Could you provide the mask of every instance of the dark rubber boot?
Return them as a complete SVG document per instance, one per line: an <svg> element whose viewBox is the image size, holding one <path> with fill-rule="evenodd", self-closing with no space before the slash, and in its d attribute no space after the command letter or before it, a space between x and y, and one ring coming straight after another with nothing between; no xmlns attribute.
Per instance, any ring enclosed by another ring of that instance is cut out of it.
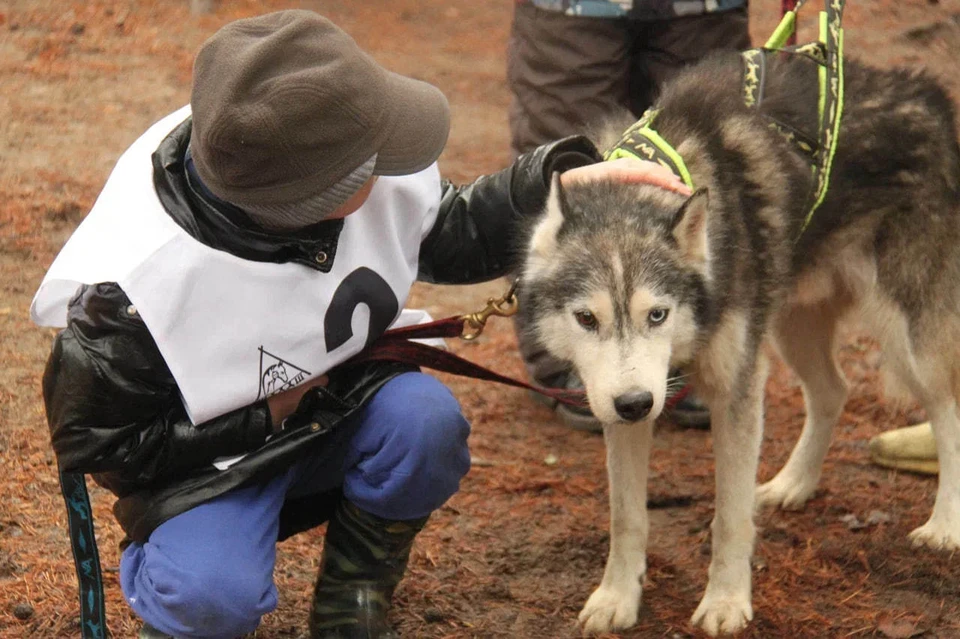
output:
<svg viewBox="0 0 960 639"><path fill-rule="evenodd" d="M667 412L667 418L679 426L692 429L709 430L711 421L709 409L695 394L691 393L685 397L675 406Z"/></svg>
<svg viewBox="0 0 960 639"><path fill-rule="evenodd" d="M391 521L369 514L343 499L338 506L328 525L320 568L309 619L310 639L396 639L400 636L388 625L387 617L395 588L404 575L414 539L426 523L428 517L404 521Z"/></svg>
<svg viewBox="0 0 960 639"><path fill-rule="evenodd" d="M172 635L165 634L157 630L148 624L144 623L138 635L138 639L175 639Z"/></svg>

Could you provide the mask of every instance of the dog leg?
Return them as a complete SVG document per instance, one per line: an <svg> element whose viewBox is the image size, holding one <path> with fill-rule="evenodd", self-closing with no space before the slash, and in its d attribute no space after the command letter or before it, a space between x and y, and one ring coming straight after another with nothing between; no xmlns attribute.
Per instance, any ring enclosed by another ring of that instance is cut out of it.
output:
<svg viewBox="0 0 960 639"><path fill-rule="evenodd" d="M758 487L756 497L757 506L777 506L787 509L800 509L813 494L821 475L822 465L829 446L832 427L839 418L847 398L847 383L835 358L837 322L842 306L832 301L828 304L786 309L776 321L774 332L779 353L800 378L805 402L806 415L802 433L787 462L774 478Z"/></svg>
<svg viewBox="0 0 960 639"><path fill-rule="evenodd" d="M607 453L610 511L610 548L602 582L589 598L579 616L585 634L595 634L628 628L636 623L640 604L642 583L646 570L646 553L649 525L646 506L648 465L652 436L652 423L618 424L605 427L604 432Z"/></svg>
<svg viewBox="0 0 960 639"><path fill-rule="evenodd" d="M922 526L910 533L910 538L916 547L923 545L939 550L955 551L960 549L960 423L958 419L956 403L952 400L935 406L926 406L936 441L939 464L939 482L933 511L928 521Z"/></svg>
<svg viewBox="0 0 960 639"><path fill-rule="evenodd" d="M735 633L743 629L753 617L751 601L751 569L750 562L755 536L753 517L756 476L762 432L762 408L765 371L758 370L749 376L745 388L736 388L726 396L727 405L720 401L719 411L712 411L716 483L716 508L712 528L712 555L706 591L691 621L712 636L724 633ZM761 357L757 369L765 369Z"/></svg>

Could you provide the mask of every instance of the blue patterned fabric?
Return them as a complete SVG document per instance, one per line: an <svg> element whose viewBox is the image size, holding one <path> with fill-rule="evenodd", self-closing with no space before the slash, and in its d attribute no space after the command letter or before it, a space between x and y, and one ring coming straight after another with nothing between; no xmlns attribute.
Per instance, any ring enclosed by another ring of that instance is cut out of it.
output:
<svg viewBox="0 0 960 639"><path fill-rule="evenodd" d="M641 20L655 20L698 15L731 10L747 6L749 0L517 0L532 4L540 9L562 13L572 16L599 18L627 18Z"/></svg>
<svg viewBox="0 0 960 639"><path fill-rule="evenodd" d="M96 542L91 505L83 474L59 472L61 489L67 508L68 527L70 535L79 588L81 637L85 639L104 639L106 635L105 612L102 574Z"/></svg>

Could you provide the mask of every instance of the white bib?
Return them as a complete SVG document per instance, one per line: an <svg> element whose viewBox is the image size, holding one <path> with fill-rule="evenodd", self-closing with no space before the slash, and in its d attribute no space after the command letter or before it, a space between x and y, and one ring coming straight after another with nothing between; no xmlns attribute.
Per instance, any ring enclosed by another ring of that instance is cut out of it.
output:
<svg viewBox="0 0 960 639"><path fill-rule="evenodd" d="M30 315L39 326L66 326L67 305L80 285L116 281L134 304L176 380L190 419L197 424L319 376L357 353L388 326L405 326L430 320L426 312L402 310L417 274L420 245L436 221L441 184L436 164L412 176L380 177L363 206L344 220L331 272L323 273L302 265L249 261L207 246L190 236L165 212L154 191L151 156L165 137L191 113L186 106L155 124L122 155L94 206L55 259L34 298Z"/></svg>

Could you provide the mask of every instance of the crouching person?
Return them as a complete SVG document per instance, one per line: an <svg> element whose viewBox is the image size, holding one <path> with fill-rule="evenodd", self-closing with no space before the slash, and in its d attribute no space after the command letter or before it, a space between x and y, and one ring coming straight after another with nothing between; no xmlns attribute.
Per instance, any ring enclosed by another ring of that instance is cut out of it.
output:
<svg viewBox="0 0 960 639"><path fill-rule="evenodd" d="M349 361L389 327L423 322L427 315L402 309L414 280L468 284L506 274L516 224L542 207L552 172L597 161L596 149L581 137L539 147L503 171L460 188L440 179L436 162L449 134L448 104L432 85L387 72L332 23L311 11L286 11L231 23L206 42L196 58L191 104L153 125L120 158L93 209L53 263L31 307L35 322L65 328L55 339L42 384L57 462L67 472L88 473L117 496L114 512L128 539L119 566L125 600L144 621L141 637L232 638L251 632L278 603L273 576L276 541L329 520L309 623L311 637L395 637L386 620L392 594L405 571L412 543L430 515L455 493L469 467L468 424L447 388L410 365Z"/></svg>

